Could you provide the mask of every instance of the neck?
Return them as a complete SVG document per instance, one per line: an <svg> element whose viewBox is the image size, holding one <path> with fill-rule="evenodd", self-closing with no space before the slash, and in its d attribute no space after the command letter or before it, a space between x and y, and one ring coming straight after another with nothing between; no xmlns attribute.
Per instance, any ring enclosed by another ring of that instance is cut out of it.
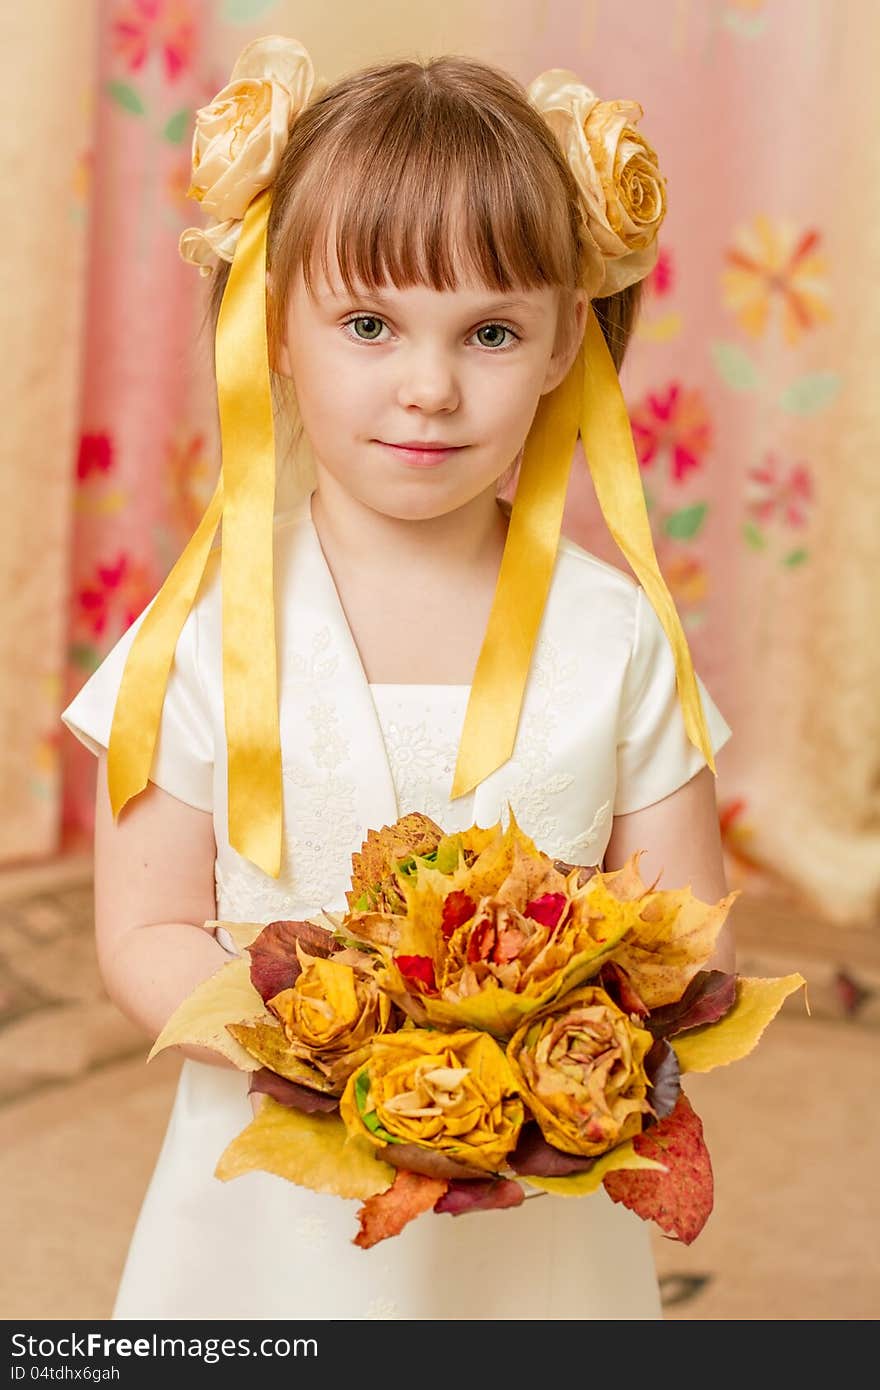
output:
<svg viewBox="0 0 880 1390"><path fill-rule="evenodd" d="M497 499L494 485L463 506L443 515L417 520L403 519L379 513L348 493L324 468L316 465L317 485L311 500L312 518L321 544L331 563L336 556L356 565L361 558L384 568L411 573L430 569L438 576L490 566L497 570L506 537L507 517Z"/></svg>

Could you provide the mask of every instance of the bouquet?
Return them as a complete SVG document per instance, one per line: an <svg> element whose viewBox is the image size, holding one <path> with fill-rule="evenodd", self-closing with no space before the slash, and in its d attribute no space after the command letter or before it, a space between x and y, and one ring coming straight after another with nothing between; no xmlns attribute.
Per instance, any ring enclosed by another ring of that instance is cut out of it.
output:
<svg viewBox="0 0 880 1390"><path fill-rule="evenodd" d="M213 1048L250 1075L250 1089L261 1097L254 1119L221 1154L214 1174L223 1181L259 1169L320 1192L361 1200L354 1244L367 1249L427 1211L452 1214L508 1207L543 1193L582 1198L603 1185L610 1197L686 1244L694 1240L713 1209L712 1169L700 1122L681 1085L687 1072L705 1072L748 1055L788 995L806 983L800 974L761 980L705 968L738 890L713 904L698 901L688 887L662 890L641 881L638 851L616 872L569 864L548 857L519 827L511 811L508 824L450 834L418 812L370 834L353 861L346 911L301 921L222 923L242 953L208 979L174 1012L149 1055L180 1043Z"/></svg>

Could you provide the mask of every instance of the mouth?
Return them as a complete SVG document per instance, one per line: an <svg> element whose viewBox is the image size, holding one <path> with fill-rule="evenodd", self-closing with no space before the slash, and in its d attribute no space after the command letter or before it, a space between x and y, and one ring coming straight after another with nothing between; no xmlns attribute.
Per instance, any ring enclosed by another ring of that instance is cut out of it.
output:
<svg viewBox="0 0 880 1390"><path fill-rule="evenodd" d="M398 444L377 440L380 445L409 466L424 468L436 467L463 450L466 446L453 446L440 442L431 443L427 442L413 441Z"/></svg>

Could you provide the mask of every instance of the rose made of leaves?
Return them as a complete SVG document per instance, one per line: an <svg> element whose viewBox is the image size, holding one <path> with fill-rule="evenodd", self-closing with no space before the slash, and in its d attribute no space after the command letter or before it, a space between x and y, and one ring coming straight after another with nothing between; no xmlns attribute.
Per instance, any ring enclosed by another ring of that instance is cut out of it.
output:
<svg viewBox="0 0 880 1390"><path fill-rule="evenodd" d="M378 989L374 975L367 968L357 968L332 958L309 958L300 953L306 963L294 984L267 1000L267 1005L278 1024L259 1022L227 1025L232 1036L264 1066L288 1080L339 1096L350 1076L367 1058L374 1037L393 1025L391 1000Z"/></svg>
<svg viewBox="0 0 880 1390"><path fill-rule="evenodd" d="M599 986L583 986L566 995L562 1000L537 1012L518 1029L508 1043L507 1056L527 1108L532 1113L549 1145L568 1153L587 1156L599 1155L642 1131L644 1117L653 1113L648 1097L649 1081L644 1062L654 1042L652 1034L632 1021Z"/></svg>
<svg viewBox="0 0 880 1390"><path fill-rule="evenodd" d="M450 1033L407 1027L398 1032L375 1039L367 1062L350 1077L340 1102L340 1114L350 1134L367 1138L379 1149L398 1144L416 1145L488 1173L499 1171L516 1141L525 1115L511 1068L503 1050L487 1033L461 1029Z"/></svg>

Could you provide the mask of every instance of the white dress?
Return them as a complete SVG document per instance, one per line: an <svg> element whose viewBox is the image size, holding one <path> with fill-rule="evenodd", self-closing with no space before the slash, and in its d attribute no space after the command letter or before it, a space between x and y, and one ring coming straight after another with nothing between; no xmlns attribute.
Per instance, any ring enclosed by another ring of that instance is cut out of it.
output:
<svg viewBox="0 0 880 1390"><path fill-rule="evenodd" d="M352 856L367 830L419 809L450 830L494 823L512 805L521 824L545 850L570 862L601 863L614 814L650 804L686 782L705 762L684 735L666 637L634 581L564 540L536 650L513 759L466 797L448 800L468 687L368 685L305 504L276 527L276 594L284 777L285 853L279 880L270 879L227 845L218 576L209 572L179 640L151 777L186 802L215 812L217 919L264 922L342 906ZM271 1174L251 1173L223 1184L212 1173L222 1151L252 1119L244 1074L185 1060L161 1151L134 1232L112 1316L117 1319L293 1319L638 1320L662 1317L648 1226L600 1191L586 1198L529 1197L519 1208L454 1217L426 1212L396 1236L366 1251L355 1246L358 1204L304 1190ZM106 747L122 665L139 618L61 717L69 729L91 749ZM713 747L717 752L731 732L700 681ZM575 619L579 641L570 657L564 640Z"/></svg>

